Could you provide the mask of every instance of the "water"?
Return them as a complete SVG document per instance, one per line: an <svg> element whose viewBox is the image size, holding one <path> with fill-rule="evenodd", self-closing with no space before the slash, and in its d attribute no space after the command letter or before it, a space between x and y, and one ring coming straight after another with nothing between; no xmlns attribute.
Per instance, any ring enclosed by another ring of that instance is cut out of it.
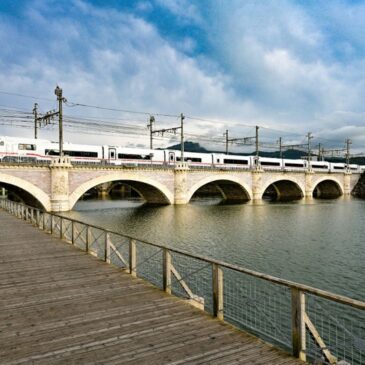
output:
<svg viewBox="0 0 365 365"><path fill-rule="evenodd" d="M334 200L304 200L296 202L278 203L263 202L259 204L229 205L217 205L215 200L197 201L189 205L153 207L144 206L139 201L115 200L91 200L78 202L74 211L67 213L67 216L154 243L163 244L210 257L283 278L306 284L357 299L365 300L365 201L352 198L341 198Z"/></svg>

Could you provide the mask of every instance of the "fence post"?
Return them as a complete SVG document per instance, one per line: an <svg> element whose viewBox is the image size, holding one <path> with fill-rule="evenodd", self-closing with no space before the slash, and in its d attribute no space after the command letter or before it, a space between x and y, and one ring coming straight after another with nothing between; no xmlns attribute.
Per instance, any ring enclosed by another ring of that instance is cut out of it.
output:
<svg viewBox="0 0 365 365"><path fill-rule="evenodd" d="M170 251L166 248L163 248L163 289L166 293L171 294L171 289L172 291L171 284L171 255Z"/></svg>
<svg viewBox="0 0 365 365"><path fill-rule="evenodd" d="M105 236L104 247L104 260L105 262L110 263L110 258L111 254L110 249L110 244L109 240L110 240L109 234L106 230L105 232Z"/></svg>
<svg viewBox="0 0 365 365"><path fill-rule="evenodd" d="M223 286L223 273L222 269L218 264L214 263L212 264L213 294L213 312L214 316L221 320L225 319L224 318L224 309Z"/></svg>
<svg viewBox="0 0 365 365"><path fill-rule="evenodd" d="M72 219L71 224L71 242L73 246L75 242L74 241L74 222Z"/></svg>
<svg viewBox="0 0 365 365"><path fill-rule="evenodd" d="M87 224L86 229L86 239L85 243L86 247L85 248L86 252L89 252L89 238L90 234L89 231L89 227Z"/></svg>
<svg viewBox="0 0 365 365"><path fill-rule="evenodd" d="M64 218L60 217L60 239L63 239L63 219Z"/></svg>
<svg viewBox="0 0 365 365"><path fill-rule="evenodd" d="M53 216L54 215L50 214L50 233L52 236L53 232Z"/></svg>
<svg viewBox="0 0 365 365"><path fill-rule="evenodd" d="M134 239L130 239L129 250L129 273L134 277L138 276L137 275L136 264L136 242Z"/></svg>
<svg viewBox="0 0 365 365"><path fill-rule="evenodd" d="M44 210L42 216L42 227L43 231L46 231L45 222L45 218L46 214Z"/></svg>
<svg viewBox="0 0 365 365"><path fill-rule="evenodd" d="M306 362L306 352L305 354L306 346L306 333L304 316L305 312L305 296L303 292L296 288L292 288L291 291L292 318L292 342L293 356L294 356Z"/></svg>

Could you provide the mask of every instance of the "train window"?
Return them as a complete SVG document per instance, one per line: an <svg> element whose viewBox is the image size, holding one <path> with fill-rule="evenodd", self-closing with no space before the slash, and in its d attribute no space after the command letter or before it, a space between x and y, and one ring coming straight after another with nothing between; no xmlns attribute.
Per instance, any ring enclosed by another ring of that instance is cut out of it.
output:
<svg viewBox="0 0 365 365"><path fill-rule="evenodd" d="M64 154L69 156L72 157L98 157L98 156L97 152L83 151L64 151Z"/></svg>
<svg viewBox="0 0 365 365"><path fill-rule="evenodd" d="M128 154L124 154L120 153L119 155L118 153L118 159L129 159L146 160L151 160L151 156L150 155L146 155Z"/></svg>
<svg viewBox="0 0 365 365"><path fill-rule="evenodd" d="M248 163L248 161L246 160L229 159L228 159L224 159L223 162L229 164L238 164L247 165Z"/></svg>
<svg viewBox="0 0 365 365"><path fill-rule="evenodd" d="M318 165L312 164L311 167L314 168L319 168L328 169L328 166L324 165Z"/></svg>
<svg viewBox="0 0 365 365"><path fill-rule="evenodd" d="M262 161L260 162L262 166L280 166L280 162L272 162L266 161Z"/></svg>
<svg viewBox="0 0 365 365"><path fill-rule="evenodd" d="M337 170L342 170L345 168L342 166L334 166L333 168Z"/></svg>
<svg viewBox="0 0 365 365"><path fill-rule="evenodd" d="M21 150L32 150L32 151L36 150L36 145L32 144L18 144L18 149Z"/></svg>
<svg viewBox="0 0 365 365"><path fill-rule="evenodd" d="M98 155L97 152L81 151L69 151L65 150L63 154L72 157L96 157L97 159ZM46 155L53 156L57 156L59 155L59 151L52 150L46 149L45 152Z"/></svg>
<svg viewBox="0 0 365 365"><path fill-rule="evenodd" d="M220 159L218 157L217 162L218 163L220 163Z"/></svg>
<svg viewBox="0 0 365 365"><path fill-rule="evenodd" d="M4 146L4 141L0 141L0 146Z"/></svg>
<svg viewBox="0 0 365 365"><path fill-rule="evenodd" d="M299 167L303 168L304 166L304 164L292 163L285 163L285 167Z"/></svg>
<svg viewBox="0 0 365 365"><path fill-rule="evenodd" d="M186 162L190 161L188 162L200 162L202 161L201 158L185 157L184 156L184 161ZM181 158L180 157L176 157L176 161L181 161Z"/></svg>

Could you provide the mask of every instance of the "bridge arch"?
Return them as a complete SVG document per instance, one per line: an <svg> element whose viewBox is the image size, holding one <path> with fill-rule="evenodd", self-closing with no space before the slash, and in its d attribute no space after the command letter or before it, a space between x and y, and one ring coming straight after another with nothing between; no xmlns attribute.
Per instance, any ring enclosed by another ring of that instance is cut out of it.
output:
<svg viewBox="0 0 365 365"><path fill-rule="evenodd" d="M305 196L305 188L301 182L293 178L285 176L284 178L279 178L275 177L266 182L262 189L262 199L266 195L270 197L275 200L299 200Z"/></svg>
<svg viewBox="0 0 365 365"><path fill-rule="evenodd" d="M14 187L22 190L27 193L32 197L47 211L51 211L51 202L49 196L42 190L33 184L23 179L13 176L2 173L0 173L0 186L2 182L8 187Z"/></svg>
<svg viewBox="0 0 365 365"><path fill-rule="evenodd" d="M208 177L201 180L197 183L192 186L188 191L186 197L186 201L189 202L195 193L201 188L210 184L214 184L219 192L220 192L224 200L231 203L242 203L248 201L252 199L252 193L250 187L244 182L240 179L233 176L225 175L220 176Z"/></svg>
<svg viewBox="0 0 365 365"><path fill-rule="evenodd" d="M69 201L69 206L71 210L84 193L98 185L110 182L120 181L130 186L140 194L148 203L157 204L173 204L174 200L173 194L167 187L151 178L146 177L142 177L138 175L121 173L115 173L113 174L105 175L94 178L83 183L79 186L70 194Z"/></svg>
<svg viewBox="0 0 365 365"><path fill-rule="evenodd" d="M316 198L323 199L332 199L337 198L343 195L344 191L341 182L336 179L337 178L329 177L324 177L322 178L317 180L313 183L313 187L312 196Z"/></svg>

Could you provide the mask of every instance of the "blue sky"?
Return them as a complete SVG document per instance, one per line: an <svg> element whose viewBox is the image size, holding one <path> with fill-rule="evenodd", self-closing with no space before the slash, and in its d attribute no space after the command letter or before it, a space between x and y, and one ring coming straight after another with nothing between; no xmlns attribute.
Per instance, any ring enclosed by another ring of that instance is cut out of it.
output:
<svg viewBox="0 0 365 365"><path fill-rule="evenodd" d="M178 114L182 113L220 121L207 123L190 120L186 128L192 132L218 136L228 127L236 136L246 132L241 125L260 125L301 134L311 131L317 136L341 142L348 137L354 138L354 145L365 147L365 1L360 1L212 0L191 1L185 0L95 1L67 0L62 2L50 0L0 0L0 90L52 99L55 84L61 85L67 98L72 101L121 108ZM0 94L0 104L31 109L33 101ZM6 129L0 125L0 134L27 134L32 132ZM93 112L89 110L69 110L79 116ZM54 104L41 101L42 107L45 111ZM100 137L89 135L88 140L93 143ZM69 133L69 140L79 138Z"/></svg>

